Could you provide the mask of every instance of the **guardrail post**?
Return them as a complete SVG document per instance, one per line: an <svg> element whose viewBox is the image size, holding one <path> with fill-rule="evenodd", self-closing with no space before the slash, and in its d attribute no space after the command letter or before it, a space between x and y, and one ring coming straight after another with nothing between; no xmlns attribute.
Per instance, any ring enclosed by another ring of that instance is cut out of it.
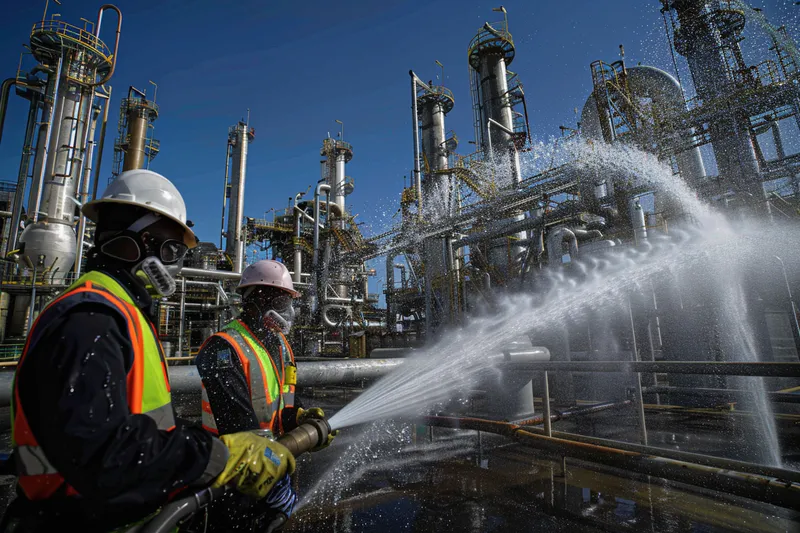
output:
<svg viewBox="0 0 800 533"><path fill-rule="evenodd" d="M543 402L544 424L545 432L548 437L552 437L551 417L550 398L548 378L548 373L546 370L543 374Z"/></svg>

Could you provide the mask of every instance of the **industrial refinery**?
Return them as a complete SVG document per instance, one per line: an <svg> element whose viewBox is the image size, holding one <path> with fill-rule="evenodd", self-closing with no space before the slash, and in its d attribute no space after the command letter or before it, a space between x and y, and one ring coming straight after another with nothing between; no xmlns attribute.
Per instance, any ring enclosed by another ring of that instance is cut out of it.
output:
<svg viewBox="0 0 800 533"><path fill-rule="evenodd" d="M153 326L163 349L178 415L199 421L201 380L194 360L207 339L241 313L240 279L247 266L265 257L285 264L297 293L288 341L296 359L298 395L306 405L322 401L340 435L325 452L298 460L300 506L286 531L524 531L547 527L559 531L599 531L622 527L631 531L793 531L800 527L800 213L800 63L794 20L769 20L764 10L743 0L646 0L659 8L670 64L650 65L626 61L625 51L584 64L586 93L572 125L543 132L530 119L527 87L542 82L541 73L516 71L515 58L543 53L515 39L514 13L499 6L486 12L483 25L461 29L469 87L448 87L412 70L395 73L407 96L384 104L407 110L406 166L391 172L411 175L389 206L399 214L378 231L358 218L359 180L372 178L347 173L350 161L370 158L340 132L319 132L319 176L282 176L298 193L265 206L263 197L247 193L255 175L247 156L271 148L258 137L270 120L247 112L219 132L217 180L200 186L220 207L200 214L188 202L189 219L212 220L220 236L201 235L180 265L174 294L157 298ZM50 11L33 24L16 72L5 73L0 106L0 140L23 139L18 168L6 168L0 187L0 397L6 436L14 373L38 315L85 272L96 226L80 210L127 170L159 170L159 121L172 110L157 103L159 85L144 78L141 86L112 87L125 31L124 10L108 3L82 22L63 20ZM7 107L26 105L28 121L20 132L4 126ZM454 131L447 123L456 115L471 116L472 131ZM4 509L14 490L11 477L4 487ZM102 161L106 142L113 147L113 159ZM332 471L347 481L328 484ZM417 64L432 65L436 50ZM438 484L453 489L432 494Z"/></svg>

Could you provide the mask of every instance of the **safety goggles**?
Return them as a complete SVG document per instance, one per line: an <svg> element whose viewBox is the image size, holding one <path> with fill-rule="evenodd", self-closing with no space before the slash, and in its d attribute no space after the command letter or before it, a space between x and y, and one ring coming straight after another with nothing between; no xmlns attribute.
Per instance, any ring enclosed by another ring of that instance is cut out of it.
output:
<svg viewBox="0 0 800 533"><path fill-rule="evenodd" d="M134 263L142 259L142 247L139 240L129 235L118 235L101 245L100 249L105 255L122 261ZM157 255L161 262L166 265L176 263L182 259L188 251L188 246L181 241L173 239L168 239L157 243L155 238L148 238L144 244L148 251L158 250Z"/></svg>
<svg viewBox="0 0 800 533"><path fill-rule="evenodd" d="M270 297L266 297L264 292L256 292L256 298L263 302L267 308L274 310L279 313L287 311L292 307L292 296L282 294ZM243 296L246 298L250 297L255 291L258 291L259 287L250 287L244 292Z"/></svg>

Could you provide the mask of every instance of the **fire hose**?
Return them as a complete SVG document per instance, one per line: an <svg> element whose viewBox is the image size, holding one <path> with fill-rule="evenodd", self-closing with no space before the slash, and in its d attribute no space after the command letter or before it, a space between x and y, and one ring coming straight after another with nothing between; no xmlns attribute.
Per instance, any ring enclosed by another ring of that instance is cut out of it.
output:
<svg viewBox="0 0 800 533"><path fill-rule="evenodd" d="M166 533L173 530L179 522L205 507L222 496L228 490L224 487L219 488L206 488L194 494L174 501L164 505L156 516L147 523L138 525L126 531L126 533ZM290 451L295 458L325 443L332 430L326 420L316 419L310 419L292 430L275 439Z"/></svg>

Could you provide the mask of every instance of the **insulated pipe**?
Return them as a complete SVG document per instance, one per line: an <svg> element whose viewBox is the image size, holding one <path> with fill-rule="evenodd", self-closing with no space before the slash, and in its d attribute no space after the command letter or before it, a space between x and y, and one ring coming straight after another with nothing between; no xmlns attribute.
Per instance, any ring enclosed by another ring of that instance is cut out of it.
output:
<svg viewBox="0 0 800 533"><path fill-rule="evenodd" d="M562 259L563 255L562 246L562 242L568 242L570 248L569 252L571 261L576 261L578 252L578 243L577 238L574 232L568 228L562 226L555 228L549 232L547 239L547 245L548 261L551 266L558 266L562 264Z"/></svg>
<svg viewBox="0 0 800 533"><path fill-rule="evenodd" d="M86 203L88 199L92 172L92 161L94 153L95 143L94 139L95 135L99 109L92 107L93 116L89 128L88 140L84 159L83 163L84 169L80 190L80 201L82 205ZM77 278L81 275L82 259L84 248L84 236L86 229L86 217L80 211L77 233L77 247L76 258L74 268L75 277Z"/></svg>
<svg viewBox="0 0 800 533"><path fill-rule="evenodd" d="M215 270L208 270L186 267L182 267L178 275L188 278L203 278L238 281L241 277L241 273L227 271Z"/></svg>
<svg viewBox="0 0 800 533"><path fill-rule="evenodd" d="M394 297L393 292L395 288L394 271L394 260L396 256L392 252L388 252L385 258L386 262L386 307L387 327L393 332L395 328L396 320L396 313L393 308L393 303Z"/></svg>
<svg viewBox="0 0 800 533"><path fill-rule="evenodd" d="M417 195L417 200L418 204L417 211L418 217L422 219L423 209L423 197L421 180L420 161L420 154L419 123L417 103L417 77L412 69L408 71L411 78L412 119L413 141L414 163L414 179Z"/></svg>
<svg viewBox="0 0 800 533"><path fill-rule="evenodd" d="M320 194L324 191L329 194L331 189L330 185L321 182L316 185L314 196L314 214L313 249L312 263L311 268L312 274L310 303L312 312L316 313L318 307L319 287L318 289L319 277L318 273L319 269L319 261L320 213Z"/></svg>
<svg viewBox="0 0 800 533"><path fill-rule="evenodd" d="M16 78L8 78L2 82L2 86L0 88L0 142L1 142L9 99L11 88L17 84Z"/></svg>
<svg viewBox="0 0 800 533"><path fill-rule="evenodd" d="M33 151L33 138L36 132L36 124L41 99L38 93L32 93L31 96L23 146L29 149L23 148L23 152L18 173L17 186L14 197L10 227L9 237L6 243L6 247L3 251L3 257L6 257L11 251L15 250L19 234L23 205L24 195L27 185L28 173L30 169L30 162Z"/></svg>
<svg viewBox="0 0 800 533"><path fill-rule="evenodd" d="M344 305L327 304L323 307L322 314L322 320L325 325L330 328L335 328L340 326L343 322L352 317L352 312L350 306ZM340 309L345 311L345 315L341 321L335 322L328 316L328 312L333 309ZM336 298L330 298L327 300L339 300ZM349 299L340 299L349 302Z"/></svg>
<svg viewBox="0 0 800 533"><path fill-rule="evenodd" d="M638 198L634 198L630 202L629 206L631 222L634 234L635 242L637 245L641 245L647 241L647 232L645 214Z"/></svg>
<svg viewBox="0 0 800 533"><path fill-rule="evenodd" d="M186 301L185 302L186 290L186 277L181 280L181 288L179 316L179 326L177 350L178 357L182 355L183 351L184 332Z"/></svg>
<svg viewBox="0 0 800 533"><path fill-rule="evenodd" d="M39 173L38 177L34 174L33 179L36 180L36 188L31 190L32 194L30 200L33 200L33 208L31 211L31 203L29 200L28 211L28 217L30 217L32 211L32 221L37 222L39 217L39 213L41 206L43 188L45 176L47 172L47 162L49 158L50 145L54 122L58 116L56 108L59 94L60 82L64 60L63 50L59 59L57 68L53 79L51 99L52 103L48 105L47 100L47 94L45 97L45 113L43 113L43 120L47 120L47 124L44 136L44 144L40 135L37 145L37 149L36 162L40 164ZM48 74L48 86L50 86L50 76L54 74Z"/></svg>
<svg viewBox="0 0 800 533"><path fill-rule="evenodd" d="M219 249L223 249L223 237L225 237L225 218L227 205L228 189L229 174L231 150L231 144L229 140L226 146L226 158L223 191L220 239Z"/></svg>
<svg viewBox="0 0 800 533"><path fill-rule="evenodd" d="M300 244L301 234L301 215L303 212L298 208L298 203L303 194L304 193L298 193L294 199L294 206L293 206L295 237L297 241L294 243L293 278L293 283L297 283L301 282L302 266L302 249Z"/></svg>
<svg viewBox="0 0 800 533"><path fill-rule="evenodd" d="M89 85L89 87L96 87L105 84L112 76L114 72L118 55L118 49L122 23L122 14L118 7L111 4L104 4L99 8L97 21L95 27L95 36L99 41L99 36L101 28L103 14L105 10L112 10L116 12L118 16L118 24L117 24L114 50L111 57L112 61L110 70L104 78L98 82Z"/></svg>
<svg viewBox="0 0 800 533"><path fill-rule="evenodd" d="M96 167L96 176L92 189L92 200L95 200L97 196L98 186L100 180L104 143L105 138L111 99L112 88L110 85L106 91L105 100L106 98L106 103L104 107L103 116L98 147L98 161Z"/></svg>

